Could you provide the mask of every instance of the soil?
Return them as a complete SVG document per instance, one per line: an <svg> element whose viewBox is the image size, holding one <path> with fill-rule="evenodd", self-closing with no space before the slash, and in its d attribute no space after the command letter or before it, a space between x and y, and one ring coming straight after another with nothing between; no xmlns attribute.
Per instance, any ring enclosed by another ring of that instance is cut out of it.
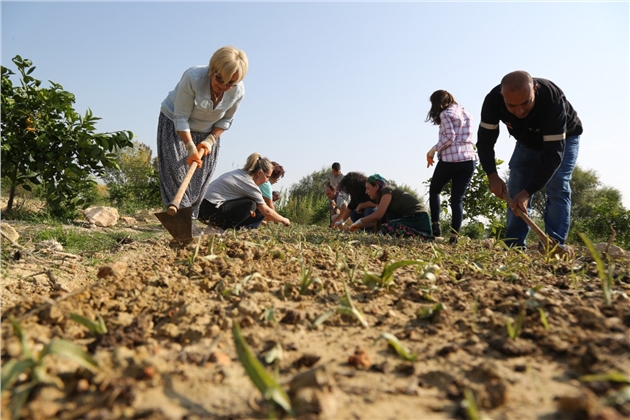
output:
<svg viewBox="0 0 630 420"><path fill-rule="evenodd" d="M3 242L2 281L2 363L22 358L22 347L10 324L11 316L20 323L28 346L37 352L52 340L63 339L77 344L99 364L90 370L58 355L46 356L42 361L47 378L36 385L19 413L22 418L40 419L55 418L232 419L286 417L282 409L266 400L247 375L234 346L233 328L237 323L249 347L269 372L289 394L295 415L300 418L360 419L421 419L474 418L473 403L483 419L557 419L566 418L618 419L630 416L628 385L630 366L630 279L627 260L607 261L614 279L610 304L606 306L597 267L586 250L576 246L574 257L557 258L536 252L508 250L492 240L462 240L454 245L382 237L365 233L346 233L318 227L268 225L255 231L228 232L221 236L202 236L200 241L185 245L175 243L156 222L149 220L127 230L155 230L155 235L146 241L129 241L98 255L70 255L36 248L33 244ZM387 265L402 261L416 261L394 270L391 284L376 287L363 283L365 271L380 275ZM75 313L94 320L101 316L109 332L95 335L69 317ZM10 418L11 391L33 378L27 372L2 394L2 418ZM335 312L344 302L344 284L367 326L352 316ZM396 353L384 333L394 335L416 360L407 360ZM506 321L515 326L522 322L520 333L510 338ZM34 226L13 222L13 227L22 235ZM586 376L621 372L621 378ZM314 280L310 285L301 285L301 279Z"/></svg>

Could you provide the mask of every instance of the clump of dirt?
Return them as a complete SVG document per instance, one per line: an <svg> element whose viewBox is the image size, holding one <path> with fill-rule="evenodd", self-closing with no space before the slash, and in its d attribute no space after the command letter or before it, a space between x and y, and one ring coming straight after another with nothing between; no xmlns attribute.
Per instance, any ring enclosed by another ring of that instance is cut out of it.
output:
<svg viewBox="0 0 630 420"><path fill-rule="evenodd" d="M53 287L47 273L31 276L44 268L46 258L3 261L2 364L22 358L22 346L8 319L19 321L29 346L36 350L57 338L79 344L99 365L91 370L54 355L43 360L46 376L57 380L37 383L19 414L25 418L267 418L272 408L279 416L282 410L267 403L246 375L233 346L232 327L237 322L248 345L289 394L298 418L449 418L466 416L465 397L471 394L479 410L493 418L534 418L557 414L561 417L606 418L630 416L630 401L617 396L630 370L630 278L627 261L614 262L611 305L605 303L596 265L582 248L569 261L537 253L504 249L500 243L464 240L455 245L341 232L315 227L270 225L255 231L228 232L223 236L203 236L199 242L179 246L162 233L150 240L125 244L105 263L90 267L88 257L47 264L59 287ZM101 316L109 332L96 335L69 317L74 313L96 321ZM376 340L384 333L392 333L417 358L405 361L385 340ZM391 283L375 281L391 263L409 260L417 262L395 269ZM368 326L349 314L344 282L351 300ZM2 393L3 418L9 418L10 391ZM21 375L11 389L27 383L31 376ZM591 376L619 372L622 380ZM377 275L363 283L367 271Z"/></svg>

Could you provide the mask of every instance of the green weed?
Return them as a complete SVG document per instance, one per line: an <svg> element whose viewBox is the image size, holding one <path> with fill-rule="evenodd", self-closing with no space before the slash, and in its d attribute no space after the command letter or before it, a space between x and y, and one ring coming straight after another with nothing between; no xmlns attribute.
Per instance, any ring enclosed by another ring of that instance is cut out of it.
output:
<svg viewBox="0 0 630 420"><path fill-rule="evenodd" d="M48 355L57 355L62 356L90 370L98 366L96 362L76 344L62 339L54 340L46 344L39 354L34 354L19 323L11 317L10 321L14 332L20 341L22 354L20 360L12 359L7 361L2 367L1 375L2 391L9 390L11 395L9 406L13 418L19 418L19 412L28 399L32 390L40 383L53 383L60 387L63 385L59 378L50 376L46 371L44 361ZM22 374L27 375L27 379L23 381L18 379Z"/></svg>
<svg viewBox="0 0 630 420"><path fill-rule="evenodd" d="M103 319L99 314L98 321L93 321L79 314L71 313L70 316L71 319L87 328L91 333L98 335L102 334L106 334L108 331Z"/></svg>
<svg viewBox="0 0 630 420"><path fill-rule="evenodd" d="M259 391L266 400L276 404L284 409L288 414L293 415L291 402L285 391L271 375L267 372L262 364L247 344L241 334L239 325L235 322L233 326L233 337L238 357L248 376Z"/></svg>
<svg viewBox="0 0 630 420"><path fill-rule="evenodd" d="M603 293L604 302L607 307L612 305L611 297L612 293L613 276L612 274L614 271L614 264L611 264L607 271L601 255L594 246L592 242L584 234L580 233L578 234L587 247L596 263Z"/></svg>
<svg viewBox="0 0 630 420"><path fill-rule="evenodd" d="M422 261L412 260L405 260L390 264L386 263L381 273L379 274L369 272L365 272L363 278L363 283L372 289L379 288L383 288L388 289L394 282L393 272L397 269L406 266L424 264Z"/></svg>

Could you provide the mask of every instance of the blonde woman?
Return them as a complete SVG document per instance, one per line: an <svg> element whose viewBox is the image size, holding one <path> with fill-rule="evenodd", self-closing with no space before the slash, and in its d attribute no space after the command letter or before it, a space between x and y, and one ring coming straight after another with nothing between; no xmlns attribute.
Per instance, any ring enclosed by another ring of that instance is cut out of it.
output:
<svg viewBox="0 0 630 420"><path fill-rule="evenodd" d="M253 153L248 157L245 165L242 169L238 169L225 173L210 183L200 207L199 214L199 220L212 226L223 229L234 228L257 228L265 218L269 220L281 223L290 227L290 221L268 206L265 202L259 186L268 181L272 174L274 168L272 162L257 153Z"/></svg>
<svg viewBox="0 0 630 420"><path fill-rule="evenodd" d="M197 216L203 195L209 184L215 169L220 147L220 138L223 132L229 129L245 93L243 81L248 69L248 60L244 51L228 46L219 49L214 53L207 66L195 66L186 70L178 83L162 102L158 125L157 146L160 180L160 190L165 207L170 204L185 177L190 165L195 161L198 166L180 203L180 207L192 207L193 218Z"/></svg>

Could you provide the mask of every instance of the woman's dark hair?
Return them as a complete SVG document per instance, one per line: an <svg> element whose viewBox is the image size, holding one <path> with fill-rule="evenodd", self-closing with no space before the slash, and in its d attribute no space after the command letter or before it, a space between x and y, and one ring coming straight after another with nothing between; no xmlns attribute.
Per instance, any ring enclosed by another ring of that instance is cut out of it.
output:
<svg viewBox="0 0 630 420"><path fill-rule="evenodd" d="M367 181L367 177L363 173L357 172L348 172L340 181L337 187L338 190L345 193L350 195L352 197L361 197L365 192L365 184Z"/></svg>
<svg viewBox="0 0 630 420"><path fill-rule="evenodd" d="M285 171L281 165L276 162L272 161L273 169L273 171L270 178L275 178L279 179L283 177L285 175Z"/></svg>
<svg viewBox="0 0 630 420"><path fill-rule="evenodd" d="M367 182L371 184L373 186L378 186L379 197L381 195L383 190L387 185L387 180L378 174L373 174L367 178Z"/></svg>
<svg viewBox="0 0 630 420"><path fill-rule="evenodd" d="M431 103L431 108L428 113L425 122L431 121L434 125L439 125L441 121L440 118L440 113L445 109L452 104L457 104L453 96L448 92L444 90L437 90L431 95L429 99Z"/></svg>

